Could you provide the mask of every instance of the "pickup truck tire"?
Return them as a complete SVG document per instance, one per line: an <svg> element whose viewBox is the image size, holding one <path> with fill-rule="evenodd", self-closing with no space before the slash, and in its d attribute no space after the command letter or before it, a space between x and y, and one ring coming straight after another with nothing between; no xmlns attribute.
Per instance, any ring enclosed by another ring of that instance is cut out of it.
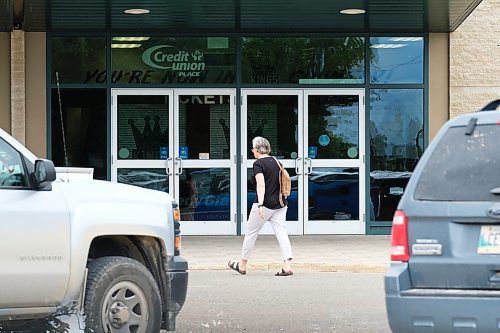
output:
<svg viewBox="0 0 500 333"><path fill-rule="evenodd" d="M85 333L115 333L119 332L150 333L160 332L162 316L162 306L159 289L151 273L139 262L130 258L114 257L103 257L90 261L87 266L88 272L84 308L86 318Z"/></svg>

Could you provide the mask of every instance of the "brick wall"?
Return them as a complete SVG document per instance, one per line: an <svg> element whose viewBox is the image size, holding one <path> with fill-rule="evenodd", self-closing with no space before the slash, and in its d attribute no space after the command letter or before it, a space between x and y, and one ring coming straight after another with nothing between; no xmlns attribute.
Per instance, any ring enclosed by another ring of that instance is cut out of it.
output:
<svg viewBox="0 0 500 333"><path fill-rule="evenodd" d="M26 136L25 132L26 128L25 119L25 54L24 50L25 44L24 35L24 31L16 30L11 33L11 135L24 145Z"/></svg>
<svg viewBox="0 0 500 333"><path fill-rule="evenodd" d="M450 34L450 118L468 112L479 109L491 101L500 97L500 0L483 0L480 4L462 24L456 31Z"/></svg>

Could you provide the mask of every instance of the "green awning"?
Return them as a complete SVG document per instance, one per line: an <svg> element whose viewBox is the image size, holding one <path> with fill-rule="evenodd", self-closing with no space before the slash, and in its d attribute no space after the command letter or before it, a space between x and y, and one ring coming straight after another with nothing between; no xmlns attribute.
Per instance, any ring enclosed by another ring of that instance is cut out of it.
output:
<svg viewBox="0 0 500 333"><path fill-rule="evenodd" d="M296 33L319 32L336 33L359 33L363 32L400 33L449 32L455 30L482 0L140 0L24 0L23 7L24 17L22 22L12 22L12 2L22 0L4 0L5 6L0 9L0 29L7 32L20 23L24 31L39 31L72 32L85 31L126 33L143 31L163 33L174 32L225 33L229 32L252 33L287 32ZM340 10L348 8L364 9L367 13L359 15L341 15ZM134 8L147 9L150 13L142 15L124 14L125 10Z"/></svg>

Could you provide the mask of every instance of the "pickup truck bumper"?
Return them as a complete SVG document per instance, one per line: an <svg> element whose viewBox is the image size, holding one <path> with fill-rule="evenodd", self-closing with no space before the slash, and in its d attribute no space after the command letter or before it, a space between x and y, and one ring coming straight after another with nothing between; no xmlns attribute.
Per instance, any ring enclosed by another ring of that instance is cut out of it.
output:
<svg viewBox="0 0 500 333"><path fill-rule="evenodd" d="M500 292L496 290L472 290L450 289L418 289L412 287L407 263L393 262L385 277L386 306L390 328L394 333L403 332L437 332L442 333L463 331L472 332L498 332L498 323L500 323L500 315L498 311L500 304Z"/></svg>
<svg viewBox="0 0 500 333"><path fill-rule="evenodd" d="M175 256L172 261L172 265L168 269L168 275L170 278L170 284L171 288L170 299L171 305L175 305L173 309L178 308L176 309L180 310L184 303L186 298L188 281L188 265L187 261L183 258L179 256Z"/></svg>
<svg viewBox="0 0 500 333"><path fill-rule="evenodd" d="M186 298L188 281L188 263L183 257L175 256L168 259L167 272L168 284L170 288L168 303L168 316L166 324L163 328L167 329L169 331L175 331L175 319L184 304Z"/></svg>

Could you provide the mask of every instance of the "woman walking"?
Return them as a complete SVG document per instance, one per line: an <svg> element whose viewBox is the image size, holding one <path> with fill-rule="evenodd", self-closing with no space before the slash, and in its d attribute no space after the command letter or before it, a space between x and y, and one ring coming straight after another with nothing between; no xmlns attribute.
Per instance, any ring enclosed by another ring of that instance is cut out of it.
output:
<svg viewBox="0 0 500 333"><path fill-rule="evenodd" d="M253 175L256 185L256 198L251 209L247 224L247 228L243 243L240 261L228 261L228 266L241 274L246 274L247 263L256 241L259 232L267 220L270 222L280 246L283 259L282 269L274 275L279 276L288 276L293 274L291 267L292 253L291 246L286 228L286 223L287 201L283 198L283 207L281 206L279 198L280 190L280 184L279 175L280 169L277 159L270 156L271 148L268 140L262 137L255 137L252 141L252 151L256 160L253 165Z"/></svg>

